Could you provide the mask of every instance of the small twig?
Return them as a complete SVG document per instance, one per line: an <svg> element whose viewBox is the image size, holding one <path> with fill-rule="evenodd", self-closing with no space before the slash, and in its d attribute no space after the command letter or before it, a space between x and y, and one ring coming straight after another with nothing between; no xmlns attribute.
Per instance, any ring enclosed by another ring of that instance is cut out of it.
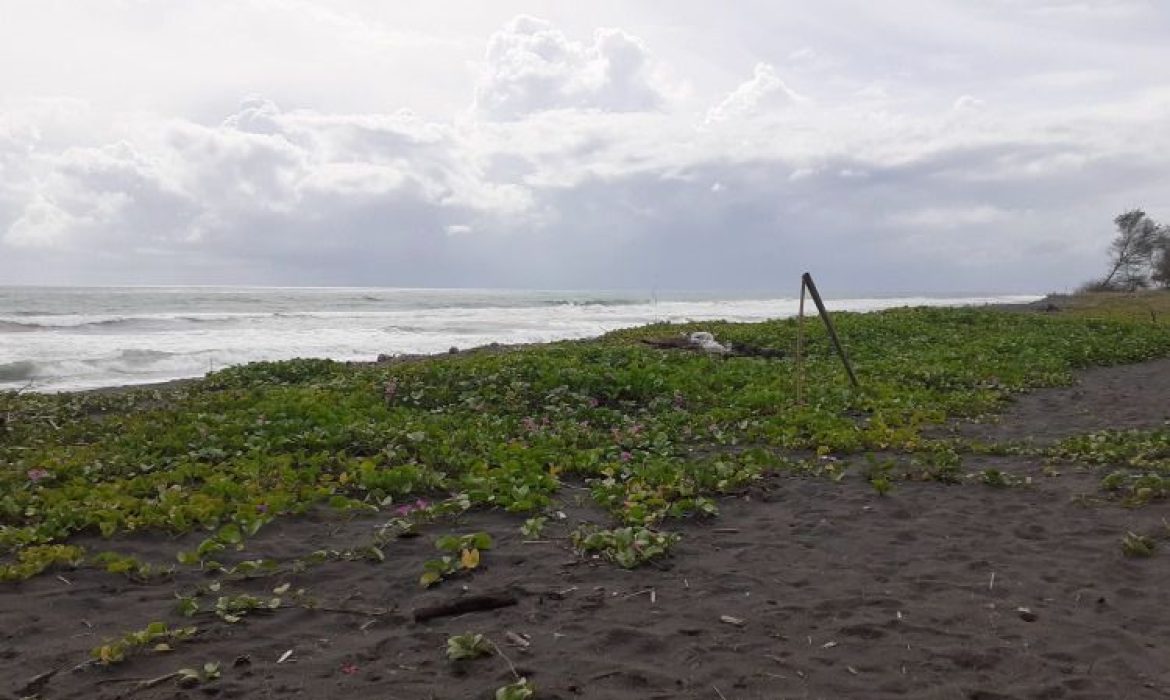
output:
<svg viewBox="0 0 1170 700"><path fill-rule="evenodd" d="M150 679L138 679L134 678L122 679L111 679L97 682L100 684L105 683L136 682L135 686L126 691L123 697L127 697L139 691L152 688L174 679L180 676L180 672L176 671L162 676Z"/></svg>
<svg viewBox="0 0 1170 700"><path fill-rule="evenodd" d="M715 692L721 700L727 700L726 696L719 690L717 686L713 685L712 686L712 687Z"/></svg>
<svg viewBox="0 0 1170 700"><path fill-rule="evenodd" d="M522 677L518 672L516 668L510 659L493 640L487 639L485 640L492 646L495 651L507 664L511 673L518 682Z"/></svg>
<svg viewBox="0 0 1170 700"><path fill-rule="evenodd" d="M378 617L391 614L397 612L396 608L378 609L352 609L316 606L314 607L307 607L304 609L315 611L343 614L347 614L360 615L372 617Z"/></svg>
<svg viewBox="0 0 1170 700"><path fill-rule="evenodd" d="M174 678L180 675L179 672L173 672L162 676L158 677L141 682L137 687L136 690L141 689L146 689L154 687Z"/></svg>
<svg viewBox="0 0 1170 700"><path fill-rule="evenodd" d="M995 578L995 572L993 571L990 576L989 584L988 586L988 590L992 590L994 586Z"/></svg>
<svg viewBox="0 0 1170 700"><path fill-rule="evenodd" d="M101 685L123 683L133 683L137 684L137 689L147 689L158 685L179 675L177 671L162 676L154 678L137 678L133 677L129 678L103 679L96 681L95 685Z"/></svg>

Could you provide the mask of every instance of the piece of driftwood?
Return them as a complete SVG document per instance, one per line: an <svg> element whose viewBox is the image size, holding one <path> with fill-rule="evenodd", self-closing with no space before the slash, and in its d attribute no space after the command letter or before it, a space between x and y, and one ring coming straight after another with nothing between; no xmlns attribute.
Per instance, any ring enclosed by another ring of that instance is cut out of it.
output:
<svg viewBox="0 0 1170 700"><path fill-rule="evenodd" d="M417 608L413 612L413 619L417 622L424 622L438 618L492 610L516 605L518 601L517 597L511 592L499 592L486 594L465 596L450 602Z"/></svg>
<svg viewBox="0 0 1170 700"><path fill-rule="evenodd" d="M658 349L672 349L693 352L705 352L702 347L693 343L685 336L651 339L641 339L642 343ZM753 357L778 358L786 356L783 351L771 348L765 348L739 344L732 344L725 356L736 357Z"/></svg>

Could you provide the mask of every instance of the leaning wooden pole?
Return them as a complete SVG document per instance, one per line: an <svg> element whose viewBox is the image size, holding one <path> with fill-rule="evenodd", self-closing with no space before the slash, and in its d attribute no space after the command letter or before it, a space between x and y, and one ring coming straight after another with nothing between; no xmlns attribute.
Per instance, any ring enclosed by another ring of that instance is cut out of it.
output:
<svg viewBox="0 0 1170 700"><path fill-rule="evenodd" d="M795 355L796 377L796 389L797 405L803 405L803 381L804 377L803 366L804 322L804 309L806 288L802 277L799 301L798 314L797 341Z"/></svg>
<svg viewBox="0 0 1170 700"><path fill-rule="evenodd" d="M802 302L803 300L803 290L807 288L827 329L831 340L842 361L851 383L856 389L860 386L845 349L840 341L835 328L821 298L814 282L810 274L806 271L802 276Z"/></svg>

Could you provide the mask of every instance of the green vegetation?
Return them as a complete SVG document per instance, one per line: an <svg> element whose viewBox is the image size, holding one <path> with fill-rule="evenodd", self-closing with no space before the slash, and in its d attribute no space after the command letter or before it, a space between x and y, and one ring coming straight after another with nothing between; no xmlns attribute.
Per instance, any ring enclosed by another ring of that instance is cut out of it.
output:
<svg viewBox="0 0 1170 700"><path fill-rule="evenodd" d="M446 652L449 661L461 662L494 655L498 655L507 665L515 681L496 690L494 696L498 700L523 700L535 697L535 686L521 676L512 662L495 643L483 634L470 632L452 636L447 639Z"/></svg>
<svg viewBox="0 0 1170 700"><path fill-rule="evenodd" d="M117 640L110 640L92 650L91 654L94 660L103 665L110 665L120 663L130 654L150 647L154 651L170 651L173 644L193 637L198 630L193 626L174 629L170 628L163 622L155 621L140 630L130 631Z"/></svg>
<svg viewBox="0 0 1170 700"><path fill-rule="evenodd" d="M449 660L455 661L490 656L493 652L492 643L482 634L469 632L464 634L450 636L447 641L447 656Z"/></svg>
<svg viewBox="0 0 1170 700"><path fill-rule="evenodd" d="M1087 292L1069 296L1058 295L1050 297L1049 302L1062 313L1088 319L1123 320L1164 325L1170 325L1170 290L1140 290L1131 292L1112 291L1102 292Z"/></svg>
<svg viewBox="0 0 1170 700"><path fill-rule="evenodd" d="M166 571L106 554L91 561L68 540L77 533L208 532L196 549L177 554L180 564L229 571L217 558L243 547L267 522L320 507L392 514L386 539L426 521L476 507L499 508L534 519L549 512L564 479L583 485L620 527L600 552L622 550L618 532L651 537L650 546L668 548L654 529L667 519L715 515L714 495L740 491L767 472L792 471L843 478L848 456L876 452L909 454L915 478L955 481L960 457L954 445L925 438L922 430L950 419L994 413L1012 393L1067 383L1077 368L1138 361L1170 354L1170 325L1078 317L1065 314L1014 314L988 310L904 309L872 314L839 314L835 319L864 384L861 392L850 389L821 329L809 327L805 404L796 404L793 364L786 358L720 358L648 347L639 341L703 328L732 343L788 352L795 344L794 320L741 324L662 325L615 332L599 340L439 357L415 363L358 366L322 360L261 363L227 369L178 390L99 394L0 394L0 579L19 580L56 566L98 565L143 577ZM477 564L482 544L456 541L424 576L424 586ZM383 558L379 541L369 547L308 555L299 566L330 558ZM889 492L893 474L876 469L869 479L879 493ZM578 539L584 549L599 541L596 531ZM1069 442L1066 456L1085 453ZM535 519L526 534L539 534Z"/></svg>
<svg viewBox="0 0 1170 700"><path fill-rule="evenodd" d="M495 696L496 700L526 700L535 697L535 686L525 678L520 678L515 682L497 689Z"/></svg>
<svg viewBox="0 0 1170 700"><path fill-rule="evenodd" d="M182 668L175 672L176 683L183 688L189 688L197 686L204 683L219 679L221 675L220 666L219 662L207 662L200 668Z"/></svg>
<svg viewBox="0 0 1170 700"><path fill-rule="evenodd" d="M420 578L420 586L430 587L449 577L464 571L471 571L479 567L481 560L481 551L491 549L493 542L488 533L480 532L461 536L448 535L438 538L435 543L436 549L448 553L438 559L427 560L424 564L424 572Z"/></svg>
<svg viewBox="0 0 1170 700"><path fill-rule="evenodd" d="M1138 558L1147 558L1152 556L1155 552L1156 544L1152 538L1144 535L1128 532L1122 540L1122 549L1124 554L1129 557Z"/></svg>
<svg viewBox="0 0 1170 700"><path fill-rule="evenodd" d="M625 568L633 568L643 563L666 555L679 539L677 534L660 532L644 527L626 527L610 530L599 530L584 528L573 532L571 538L575 547L582 553L597 553L607 560Z"/></svg>
<svg viewBox="0 0 1170 700"><path fill-rule="evenodd" d="M1125 504L1136 506L1170 497L1170 428L1155 430L1102 431L1064 439L1047 452L1051 458L1068 462L1110 469L1101 482L1102 489L1118 495Z"/></svg>

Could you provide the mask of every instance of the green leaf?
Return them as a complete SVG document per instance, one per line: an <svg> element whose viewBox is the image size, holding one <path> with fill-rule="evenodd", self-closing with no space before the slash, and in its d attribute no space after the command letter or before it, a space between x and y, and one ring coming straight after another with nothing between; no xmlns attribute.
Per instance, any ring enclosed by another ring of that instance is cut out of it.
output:
<svg viewBox="0 0 1170 700"><path fill-rule="evenodd" d="M453 535L445 535L437 538L435 542L435 546L438 550L452 553L457 552L462 548L461 539Z"/></svg>
<svg viewBox="0 0 1170 700"><path fill-rule="evenodd" d="M235 545L240 544L243 540L243 536L239 526L233 523L229 523L221 527L216 534L216 538L224 544L231 545Z"/></svg>
<svg viewBox="0 0 1170 700"><path fill-rule="evenodd" d="M188 597L184 596L179 597L176 608L179 614L185 617L193 617L199 610L199 604L197 598L193 596Z"/></svg>
<svg viewBox="0 0 1170 700"><path fill-rule="evenodd" d="M473 548L484 550L490 550L493 545L493 541L490 535L484 532L473 533L470 542Z"/></svg>
<svg viewBox="0 0 1170 700"><path fill-rule="evenodd" d="M450 660L471 659L491 655L493 650L490 643L483 634L466 633L449 637L447 641L447 655Z"/></svg>
<svg viewBox="0 0 1170 700"><path fill-rule="evenodd" d="M536 688L525 678L521 678L516 682L498 689L495 694L495 700L527 700L534 697Z"/></svg>

